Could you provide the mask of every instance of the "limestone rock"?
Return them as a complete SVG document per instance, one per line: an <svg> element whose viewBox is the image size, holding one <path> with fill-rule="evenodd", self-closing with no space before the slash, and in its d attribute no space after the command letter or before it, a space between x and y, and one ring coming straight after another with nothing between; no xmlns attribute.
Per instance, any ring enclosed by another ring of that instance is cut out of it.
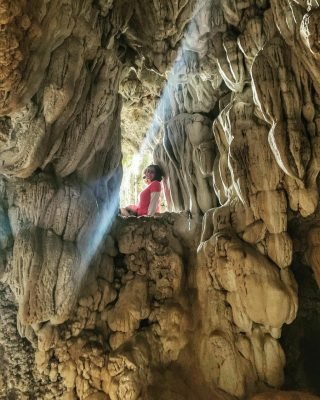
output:
<svg viewBox="0 0 320 400"><path fill-rule="evenodd" d="M282 387L302 387L285 367L286 357L296 352L297 368L304 368L303 343L292 350L280 337L293 327L300 304L307 303L310 314L317 308L317 293L305 300L301 291L304 270L320 284L319 250L320 93L319 74L319 28L320 5L318 0L205 0L195 1L63 0L1 0L0 5L0 275L0 398L140 400L266 398L316 398L306 393L276 392ZM123 160L125 169L142 142L142 159L153 158L165 172L163 184L169 212L151 217L114 218L118 209ZM317 350L319 342L313 338L312 345Z"/></svg>
<svg viewBox="0 0 320 400"><path fill-rule="evenodd" d="M42 322L49 320L54 324L63 322L68 318L76 300L79 289L79 254L74 245L70 242L64 242L52 232L34 228L26 232L21 232L18 236L15 241L13 252L13 264L9 279L9 283L16 296L19 307L19 318L22 323L26 325ZM24 260L20 259L21 251L24 255Z"/></svg>
<svg viewBox="0 0 320 400"><path fill-rule="evenodd" d="M124 333L133 331L139 327L139 321L143 319L147 319L150 313L148 304L147 287L147 283L145 279L138 276L137 278L128 282L124 288L120 291L119 296L114 308L107 313L107 320L108 324L113 331L119 331Z"/></svg>
<svg viewBox="0 0 320 400"><path fill-rule="evenodd" d="M319 251L319 246L320 242L319 239L319 235L320 231L318 227L312 227L309 232L308 237L308 246L307 257L308 261L314 272L315 278L318 284L319 287L320 285L320 278Z"/></svg>
<svg viewBox="0 0 320 400"><path fill-rule="evenodd" d="M308 393L300 392L266 392L268 393L263 393L255 395L249 398L252 400L262 400L266 399L283 400L289 400L294 399L301 400L317 400L319 397L313 395Z"/></svg>

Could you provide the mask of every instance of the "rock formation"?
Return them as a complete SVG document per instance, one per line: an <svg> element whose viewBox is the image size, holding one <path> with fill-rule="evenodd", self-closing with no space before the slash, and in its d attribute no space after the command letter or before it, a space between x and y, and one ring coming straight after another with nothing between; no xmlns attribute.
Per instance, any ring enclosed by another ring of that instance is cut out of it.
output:
<svg viewBox="0 0 320 400"><path fill-rule="evenodd" d="M0 319L0 399L128 400L237 399L311 400L318 398L304 391L320 393L311 368L296 367L313 352L302 352L303 339L309 337L308 349L319 346L317 319L320 301L315 285L320 283L320 232L318 175L320 168L320 138L319 31L320 3L316 0L200 0L196 1L60 0L0 0L1 39L0 44ZM152 218L116 218L122 173L122 152L135 152L147 131L147 146L167 176L164 183L169 212ZM312 326L313 336L305 332Z"/></svg>

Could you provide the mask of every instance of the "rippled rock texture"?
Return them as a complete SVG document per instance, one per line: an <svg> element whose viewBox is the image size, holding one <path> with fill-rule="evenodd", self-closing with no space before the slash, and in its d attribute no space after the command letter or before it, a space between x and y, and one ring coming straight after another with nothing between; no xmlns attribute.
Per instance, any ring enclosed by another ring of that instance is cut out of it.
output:
<svg viewBox="0 0 320 400"><path fill-rule="evenodd" d="M320 284L320 233L318 175L320 168L319 3L315 0L201 0L197 1L59 0L0 0L0 278L1 282L0 373L0 394L3 399L125 400L230 399L240 398L313 399L306 391L318 392L317 380L307 377L313 348L319 348L318 327L314 320L318 314L319 292L315 289L304 291L303 271L308 271L307 286ZM115 219L122 175L121 124L125 149L137 149L147 129L149 149L166 174L164 185L169 213L153 218ZM305 392L278 392L281 387ZM286 332L280 345L283 326Z"/></svg>

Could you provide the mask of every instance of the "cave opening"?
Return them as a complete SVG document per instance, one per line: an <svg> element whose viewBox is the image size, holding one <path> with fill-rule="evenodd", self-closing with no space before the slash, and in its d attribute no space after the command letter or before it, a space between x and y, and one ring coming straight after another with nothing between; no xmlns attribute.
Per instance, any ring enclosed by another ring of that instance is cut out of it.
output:
<svg viewBox="0 0 320 400"><path fill-rule="evenodd" d="M123 100L121 113L123 178L120 190L120 201L121 207L131 204L137 204L139 194L143 188L142 171L149 164L158 164L164 173L163 187L161 201L161 211L187 211L196 216L202 215L209 209L221 203L215 193L212 176L214 157L217 150L211 130L211 124L218 115L222 105L221 101L230 91L218 71L218 64L208 55L208 49L214 28L210 19L211 13L215 13L212 2L194 1L190 6L187 22L173 44L169 39L161 43L161 47L167 50L168 54L157 54L151 59L149 51L142 52L138 44L128 35L124 33L118 38L124 51L121 56L126 62L119 89ZM165 16L164 25L170 23ZM219 18L218 12L215 16Z"/></svg>

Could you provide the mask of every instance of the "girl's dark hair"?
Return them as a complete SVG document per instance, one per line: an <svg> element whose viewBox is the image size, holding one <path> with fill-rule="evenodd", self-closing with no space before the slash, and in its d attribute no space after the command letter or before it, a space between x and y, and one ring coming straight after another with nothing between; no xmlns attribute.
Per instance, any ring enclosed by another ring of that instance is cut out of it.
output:
<svg viewBox="0 0 320 400"><path fill-rule="evenodd" d="M162 170L159 165L155 164L153 164L149 165L146 169L150 168L150 167L154 168L155 172L155 176L154 180L156 180L160 182L162 181L162 176L163 178L164 174Z"/></svg>

